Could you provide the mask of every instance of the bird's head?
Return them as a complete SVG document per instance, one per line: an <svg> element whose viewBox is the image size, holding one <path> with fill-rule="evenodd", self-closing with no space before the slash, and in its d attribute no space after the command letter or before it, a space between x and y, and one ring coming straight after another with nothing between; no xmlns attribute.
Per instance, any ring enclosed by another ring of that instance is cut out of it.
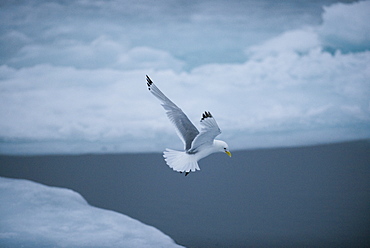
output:
<svg viewBox="0 0 370 248"><path fill-rule="evenodd" d="M232 156L230 150L229 152L229 148L226 142L218 140L214 140L214 143L217 148L218 151L220 152L224 152L230 157Z"/></svg>

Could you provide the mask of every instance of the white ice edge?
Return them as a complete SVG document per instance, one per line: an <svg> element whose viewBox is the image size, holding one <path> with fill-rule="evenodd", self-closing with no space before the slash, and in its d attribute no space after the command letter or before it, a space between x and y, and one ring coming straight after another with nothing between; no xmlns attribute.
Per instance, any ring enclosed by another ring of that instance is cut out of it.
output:
<svg viewBox="0 0 370 248"><path fill-rule="evenodd" d="M90 206L80 194L68 189L48 186L22 179L12 179L0 177L0 247L144 247L183 247L176 244L170 237L153 227L142 223L125 215L112 211Z"/></svg>

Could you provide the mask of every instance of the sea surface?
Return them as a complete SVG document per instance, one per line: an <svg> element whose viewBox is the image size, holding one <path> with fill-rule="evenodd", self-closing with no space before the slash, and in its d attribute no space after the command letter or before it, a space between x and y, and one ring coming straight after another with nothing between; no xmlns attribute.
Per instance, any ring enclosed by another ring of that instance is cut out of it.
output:
<svg viewBox="0 0 370 248"><path fill-rule="evenodd" d="M145 154L63 155L35 156L0 156L0 176L33 180L47 185L67 188L77 191L93 206L113 210L132 217L157 228L170 236L179 244L189 247L367 247L370 243L370 141L357 141L353 142L305 147L235 151L232 158L220 153L212 155L200 161L201 171L184 176L171 170L164 162L161 153Z"/></svg>

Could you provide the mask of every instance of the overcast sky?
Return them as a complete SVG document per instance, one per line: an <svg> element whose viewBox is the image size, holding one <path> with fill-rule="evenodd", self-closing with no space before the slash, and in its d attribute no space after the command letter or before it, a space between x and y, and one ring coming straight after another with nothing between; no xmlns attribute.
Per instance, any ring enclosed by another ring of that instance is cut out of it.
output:
<svg viewBox="0 0 370 248"><path fill-rule="evenodd" d="M182 149L182 145L159 103L146 89L145 75L148 74L161 90L182 109L197 126L202 112L206 110L213 114L223 132L219 138L228 142L231 150L249 148L303 145L358 139L370 138L370 1L277 1L261 0L233 1L120 1L79 0L75 1L1 1L0 9L0 153L25 153L29 154L54 153L162 151L165 147Z"/></svg>

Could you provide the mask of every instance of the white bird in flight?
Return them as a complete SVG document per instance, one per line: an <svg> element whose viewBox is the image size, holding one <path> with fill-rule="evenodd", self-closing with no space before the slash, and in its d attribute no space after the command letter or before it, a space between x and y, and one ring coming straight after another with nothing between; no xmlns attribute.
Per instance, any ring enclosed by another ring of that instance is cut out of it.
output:
<svg viewBox="0 0 370 248"><path fill-rule="evenodd" d="M215 140L215 137L219 135L221 132L215 120L209 111L204 112L200 121L201 127L200 133L198 130L179 107L176 105L159 90L150 78L146 76L148 88L151 93L161 101L162 105L165 110L168 117L175 126L178 135L184 144L184 151L178 151L166 148L163 156L168 166L174 170L180 172L180 173L185 172L185 176L192 172L199 170L198 161L203 158L215 152L224 152L231 157L230 151L226 142L219 140Z"/></svg>

